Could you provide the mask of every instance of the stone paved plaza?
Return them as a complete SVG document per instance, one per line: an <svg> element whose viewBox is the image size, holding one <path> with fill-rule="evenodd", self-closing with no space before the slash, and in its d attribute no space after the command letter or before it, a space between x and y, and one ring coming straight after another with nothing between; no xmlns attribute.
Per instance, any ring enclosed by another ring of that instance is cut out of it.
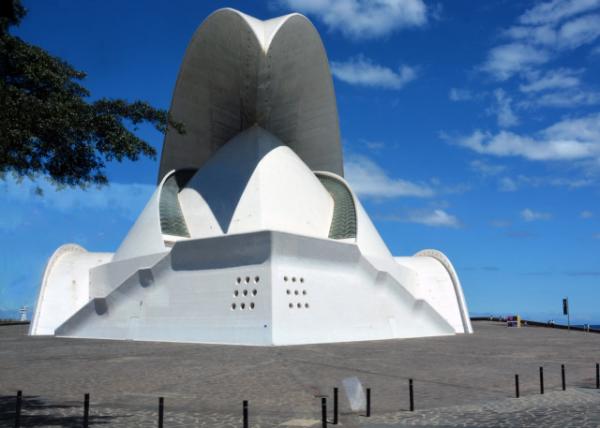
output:
<svg viewBox="0 0 600 428"><path fill-rule="evenodd" d="M122 427L127 426L156 427L157 396L165 396L165 427L241 427L241 402L249 399L251 426L320 426L320 395L331 396L333 386L340 386L341 425L350 427L425 426L447 427L544 426L600 426L600 392L595 389L595 363L600 360L600 335L535 327L507 328L499 323L475 322L475 334L468 336L271 348L65 339L26 336L27 326L0 326L0 426L14 426L14 394L21 388L24 396L22 426L33 427L58 426L81 426L82 398L87 391L91 396L91 426ZM364 386L372 388L372 417L367 418L351 413L341 388L342 379L357 376ZM416 412L408 412L408 378L414 378ZM546 394L539 395L538 366L544 366ZM566 364L568 391L561 391L560 364ZM514 399L514 373L519 373L522 399Z"/></svg>

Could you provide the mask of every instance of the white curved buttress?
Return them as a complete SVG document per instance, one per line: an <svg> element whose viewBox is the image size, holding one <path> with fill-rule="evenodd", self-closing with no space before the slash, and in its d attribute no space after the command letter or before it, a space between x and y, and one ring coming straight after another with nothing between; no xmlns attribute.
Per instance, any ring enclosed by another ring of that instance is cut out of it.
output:
<svg viewBox="0 0 600 428"><path fill-rule="evenodd" d="M65 244L58 248L49 259L44 272L32 322L30 326L29 335L53 335L56 328L89 301L89 273L91 268L109 262L114 254L110 253L90 253L80 246L75 244Z"/></svg>
<svg viewBox="0 0 600 428"><path fill-rule="evenodd" d="M460 281L449 259L442 252L435 250L423 250L411 257L395 257L396 262L414 273L413 281L414 285L413 292L416 296L426 301L442 316L449 322L457 333L472 333L472 328Z"/></svg>

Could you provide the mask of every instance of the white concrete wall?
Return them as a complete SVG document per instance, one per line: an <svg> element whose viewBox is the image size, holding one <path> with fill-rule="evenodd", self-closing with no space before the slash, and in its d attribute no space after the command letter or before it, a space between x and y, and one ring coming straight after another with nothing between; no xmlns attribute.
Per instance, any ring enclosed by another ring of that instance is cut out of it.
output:
<svg viewBox="0 0 600 428"><path fill-rule="evenodd" d="M261 233L248 237L236 235L218 238L177 242L168 258L162 259L151 268L141 270L104 298L94 300L67 321L57 332L60 336L159 341L246 344L267 345L271 343L271 327L269 274L269 259L270 237L268 233Z"/></svg>
<svg viewBox="0 0 600 428"><path fill-rule="evenodd" d="M94 299L58 329L57 334L62 336L119 339L272 345L368 340L454 334L454 329L429 303L412 295L389 273L375 269L352 244L275 232L258 232L245 235L233 235L208 239L181 241L176 243L169 257L162 259L150 269L142 269L104 298Z"/></svg>
<svg viewBox="0 0 600 428"><path fill-rule="evenodd" d="M90 285L90 290L89 295L90 299L100 297L105 297L127 279L138 271L139 269L150 268L167 255L168 251L156 253L139 257L135 257L111 262L99 265L91 268L89 273Z"/></svg>

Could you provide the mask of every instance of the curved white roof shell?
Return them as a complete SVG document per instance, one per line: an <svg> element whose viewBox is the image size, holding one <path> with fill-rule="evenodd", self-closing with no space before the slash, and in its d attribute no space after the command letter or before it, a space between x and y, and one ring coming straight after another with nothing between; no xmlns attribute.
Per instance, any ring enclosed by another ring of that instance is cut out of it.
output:
<svg viewBox="0 0 600 428"><path fill-rule="evenodd" d="M232 9L221 9L210 15L196 31L187 49L178 77L170 109L173 118L185 125L186 132L183 136L171 130L165 137L158 178L159 183L168 171L186 168L199 168L223 145L237 134L256 124L273 134L288 146L313 170L330 171L343 177L343 163L335 96L327 57L321 40L314 26L302 15L292 14L265 21L261 21Z"/></svg>
<svg viewBox="0 0 600 428"><path fill-rule="evenodd" d="M314 174L291 149L274 136L257 125L238 135L225 145L199 170L179 193L179 202L192 238L205 238L227 234L244 233L260 230L276 230L316 237L327 238L333 213L333 199Z"/></svg>

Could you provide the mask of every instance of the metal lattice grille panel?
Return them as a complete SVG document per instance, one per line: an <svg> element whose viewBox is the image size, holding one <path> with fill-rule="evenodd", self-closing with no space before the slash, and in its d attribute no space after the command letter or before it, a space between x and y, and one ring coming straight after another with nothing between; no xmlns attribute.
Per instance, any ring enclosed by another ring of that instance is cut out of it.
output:
<svg viewBox="0 0 600 428"><path fill-rule="evenodd" d="M190 237L189 231L179 203L178 196L179 191L182 189L192 176L194 171L183 170L176 172L168 178L163 185L160 196L159 206L161 229L163 234L185 237Z"/></svg>
<svg viewBox="0 0 600 428"><path fill-rule="evenodd" d="M353 197L351 193L344 183L334 178L327 176L317 175L320 181L330 194L334 201L334 210L328 238L335 239L356 238L356 211Z"/></svg>

